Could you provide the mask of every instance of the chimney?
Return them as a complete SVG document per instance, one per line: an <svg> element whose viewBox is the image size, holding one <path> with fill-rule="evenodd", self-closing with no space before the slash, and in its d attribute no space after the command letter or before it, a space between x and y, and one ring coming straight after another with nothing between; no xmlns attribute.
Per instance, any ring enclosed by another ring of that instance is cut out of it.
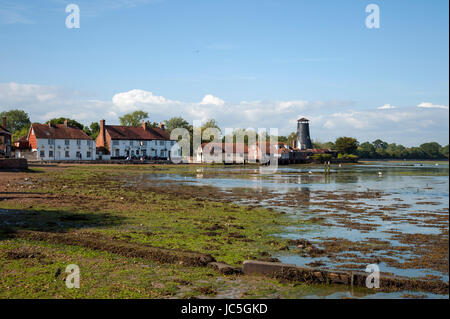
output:
<svg viewBox="0 0 450 319"><path fill-rule="evenodd" d="M65 118L64 123L64 124L67 129L68 125L68 120L66 119Z"/></svg>
<svg viewBox="0 0 450 319"><path fill-rule="evenodd" d="M161 121L159 124L159 127L163 130L165 130L165 126Z"/></svg>
<svg viewBox="0 0 450 319"><path fill-rule="evenodd" d="M51 129L52 125L52 124L49 120L48 125Z"/></svg>
<svg viewBox="0 0 450 319"><path fill-rule="evenodd" d="M148 125L146 121L143 121L142 123L142 127L145 131L146 129L147 131Z"/></svg>
<svg viewBox="0 0 450 319"><path fill-rule="evenodd" d="M6 130L6 116L3 116L2 119L2 125Z"/></svg>
<svg viewBox="0 0 450 319"><path fill-rule="evenodd" d="M96 146L99 147L103 147L107 148L106 141L105 121L105 120L101 119L103 120L100 120L100 128L99 133L96 139Z"/></svg>

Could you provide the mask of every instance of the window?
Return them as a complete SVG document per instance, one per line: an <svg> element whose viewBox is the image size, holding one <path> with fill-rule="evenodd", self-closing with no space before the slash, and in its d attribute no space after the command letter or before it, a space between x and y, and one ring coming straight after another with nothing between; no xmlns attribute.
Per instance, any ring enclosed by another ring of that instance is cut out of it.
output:
<svg viewBox="0 0 450 319"><path fill-rule="evenodd" d="M48 144L50 145L54 145L54 139L48 139Z"/></svg>
<svg viewBox="0 0 450 319"><path fill-rule="evenodd" d="M40 151L40 156L41 158L45 157L45 151L43 150Z"/></svg>
<svg viewBox="0 0 450 319"><path fill-rule="evenodd" d="M115 156L118 157L120 156L120 152L119 149L115 149Z"/></svg>
<svg viewBox="0 0 450 319"><path fill-rule="evenodd" d="M133 141L129 141L129 145L132 146L133 146Z"/></svg>
<svg viewBox="0 0 450 319"><path fill-rule="evenodd" d="M145 157L147 154L147 150L145 149L142 150L142 155Z"/></svg>
<svg viewBox="0 0 450 319"><path fill-rule="evenodd" d="M136 155L139 155L139 150L136 150Z"/></svg>
<svg viewBox="0 0 450 319"><path fill-rule="evenodd" d="M80 146L81 144L81 140L77 140L77 145Z"/></svg>
<svg viewBox="0 0 450 319"><path fill-rule="evenodd" d="M141 145L143 146L147 146L147 141L141 141Z"/></svg>
<svg viewBox="0 0 450 319"><path fill-rule="evenodd" d="M65 157L68 158L70 157L69 151L65 151Z"/></svg>
<svg viewBox="0 0 450 319"><path fill-rule="evenodd" d="M113 140L113 145L115 146L119 145L119 141L117 140Z"/></svg>
<svg viewBox="0 0 450 319"><path fill-rule="evenodd" d="M88 146L92 146L92 140L87 140L87 144Z"/></svg>
<svg viewBox="0 0 450 319"><path fill-rule="evenodd" d="M54 157L54 154L52 150L49 150L49 157Z"/></svg>
<svg viewBox="0 0 450 319"><path fill-rule="evenodd" d="M89 150L87 153L87 158L90 158L91 157L91 153Z"/></svg>
<svg viewBox="0 0 450 319"><path fill-rule="evenodd" d="M81 159L81 152L77 151L76 154L77 159Z"/></svg>
<svg viewBox="0 0 450 319"><path fill-rule="evenodd" d="M65 145L68 146L70 145L70 140L66 139L65 141Z"/></svg>

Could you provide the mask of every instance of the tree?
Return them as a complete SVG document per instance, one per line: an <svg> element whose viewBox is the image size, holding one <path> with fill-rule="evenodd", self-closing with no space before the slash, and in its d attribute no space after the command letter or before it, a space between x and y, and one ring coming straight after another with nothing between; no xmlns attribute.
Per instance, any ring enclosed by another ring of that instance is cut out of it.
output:
<svg viewBox="0 0 450 319"><path fill-rule="evenodd" d="M352 154L356 151L358 146L358 142L355 138L347 137L338 137L340 138L336 139L335 146L338 152L342 153L343 154Z"/></svg>
<svg viewBox="0 0 450 319"><path fill-rule="evenodd" d="M386 150L387 146L388 148L388 143L383 141L379 139L378 139L373 142L373 146L375 147L375 150L379 150L380 149Z"/></svg>
<svg viewBox="0 0 450 319"><path fill-rule="evenodd" d="M94 139L98 136L100 129L100 125L96 122L92 122L89 127L87 126L84 127L83 131L92 138Z"/></svg>
<svg viewBox="0 0 450 319"><path fill-rule="evenodd" d="M186 120L181 117L173 117L168 120L165 120L164 122L166 129L169 133L169 134L176 128L184 128L191 132L192 130L192 125L189 124Z"/></svg>
<svg viewBox="0 0 450 319"><path fill-rule="evenodd" d="M80 129L81 130L85 129L84 128L84 125L80 123L75 120L63 117L59 117L61 118L54 118L47 121L46 124L48 124L50 123L54 125L59 124L64 124L64 123L67 119L68 125L68 126Z"/></svg>
<svg viewBox="0 0 450 319"><path fill-rule="evenodd" d="M325 149L329 149L332 150L336 149L335 144L332 142L327 142L325 143L321 146Z"/></svg>
<svg viewBox="0 0 450 319"><path fill-rule="evenodd" d="M202 139L202 143L205 142L210 142L213 140L213 136L203 136L204 131L209 128L211 128L220 129L215 119L209 119L201 128ZM218 138L220 138L220 136L215 137Z"/></svg>
<svg viewBox="0 0 450 319"><path fill-rule="evenodd" d="M29 127L31 124L31 122L28 115L25 111L17 109L12 109L14 110L4 111L0 113L0 119L5 116L7 118L6 125L6 129L12 133L14 133L21 130L25 127Z"/></svg>
<svg viewBox="0 0 450 319"><path fill-rule="evenodd" d="M16 141L23 137L27 137L30 128L30 124L27 125L23 127L19 130L15 130L12 137L14 142L15 141Z"/></svg>
<svg viewBox="0 0 450 319"><path fill-rule="evenodd" d="M427 158L432 159L437 159L441 157L440 151L441 147L441 145L435 142L431 142L429 143L425 143L421 145L420 144L420 148L423 152Z"/></svg>
<svg viewBox="0 0 450 319"><path fill-rule="evenodd" d="M123 116L119 118L121 125L126 126L133 126L137 127L141 125L142 120L148 119L149 117L148 113L140 110L138 110L131 113L126 114Z"/></svg>
<svg viewBox="0 0 450 319"><path fill-rule="evenodd" d="M449 145L445 145L447 146L442 147L440 151L440 152L443 156L444 157L449 158Z"/></svg>
<svg viewBox="0 0 450 319"><path fill-rule="evenodd" d="M292 132L288 137L287 140L287 144L291 146L295 144L292 143L296 140L297 135L296 132Z"/></svg>
<svg viewBox="0 0 450 319"><path fill-rule="evenodd" d="M357 149L357 155L361 157L362 158L374 158L376 154L375 151L375 147L369 142L363 142L365 143L360 144Z"/></svg>

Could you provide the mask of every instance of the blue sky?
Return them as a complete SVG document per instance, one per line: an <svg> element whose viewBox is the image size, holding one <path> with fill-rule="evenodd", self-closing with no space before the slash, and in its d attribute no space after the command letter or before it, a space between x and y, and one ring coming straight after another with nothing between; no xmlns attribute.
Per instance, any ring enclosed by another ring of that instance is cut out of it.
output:
<svg viewBox="0 0 450 319"><path fill-rule="evenodd" d="M224 127L277 127L282 135L295 130L295 119L301 115L311 118L312 137L324 141L343 135L353 136L363 141L381 137L388 141L411 145L433 140L448 144L448 88L449 82L448 1L368 1L206 0L34 1L0 0L0 110L19 106L30 113L33 121L43 121L54 116L71 116L87 124L105 117L108 122L117 123L119 115L134 109L146 109L152 120L161 121L177 114L191 120L213 117ZM67 29L65 8L70 2L80 6L81 29ZM372 2L380 6L380 29L369 29L365 26L366 6Z"/></svg>

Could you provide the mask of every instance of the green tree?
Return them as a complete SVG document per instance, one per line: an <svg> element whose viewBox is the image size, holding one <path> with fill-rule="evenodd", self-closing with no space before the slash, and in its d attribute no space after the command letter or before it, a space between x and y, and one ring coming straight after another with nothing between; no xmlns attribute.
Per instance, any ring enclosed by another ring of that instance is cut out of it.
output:
<svg viewBox="0 0 450 319"><path fill-rule="evenodd" d="M59 124L64 124L65 120L67 120L68 124L68 126L80 129L81 130L85 129L84 128L84 125L75 120L63 117L59 117L61 118L54 118L47 121L46 124L48 124L50 123L54 125Z"/></svg>
<svg viewBox="0 0 450 319"><path fill-rule="evenodd" d="M215 119L208 119L210 120L206 121L204 125L203 124L201 128L202 138L202 143L206 142L210 142L213 140L213 136L203 136L204 131L209 128L216 128L220 130L218 124Z"/></svg>
<svg viewBox="0 0 450 319"><path fill-rule="evenodd" d="M126 126L133 126L137 127L141 125L142 121L149 118L149 117L148 113L140 110L138 110L131 113L128 113L123 116L119 118L121 125Z"/></svg>
<svg viewBox="0 0 450 319"><path fill-rule="evenodd" d="M89 127L87 126L84 127L83 131L88 135L94 139L98 136L100 129L100 124L99 126L98 122L92 122Z"/></svg>
<svg viewBox="0 0 450 319"><path fill-rule="evenodd" d="M375 152L375 148L372 143L368 142L363 142L365 143L360 144L357 149L357 155L362 158L368 158L366 159L374 158L376 153Z"/></svg>
<svg viewBox="0 0 450 319"><path fill-rule="evenodd" d="M12 109L14 110L4 111L0 113L0 120L3 116L7 118L6 123L6 129L12 133L15 133L16 131L20 131L25 127L29 127L31 124L31 122L28 115L25 111L17 109Z"/></svg>
<svg viewBox="0 0 450 319"><path fill-rule="evenodd" d="M449 158L449 145L447 145L445 146L440 149L440 153L441 153L443 157Z"/></svg>
<svg viewBox="0 0 450 319"><path fill-rule="evenodd" d="M332 142L327 142L325 143L321 146L325 149L335 150L336 148L335 144Z"/></svg>
<svg viewBox="0 0 450 319"><path fill-rule="evenodd" d="M347 137L340 137L336 139L335 145L336 149L339 153L346 154L354 154L356 151L358 146L358 142L355 138Z"/></svg>
<svg viewBox="0 0 450 319"><path fill-rule="evenodd" d="M292 143L296 140L297 134L296 136L296 132L292 132L292 134L291 132L287 138L287 144L291 146L295 144Z"/></svg>
<svg viewBox="0 0 450 319"><path fill-rule="evenodd" d="M170 134L174 128L184 128L191 132L192 130L192 125L189 124L186 120L181 117L173 117L168 120L164 121L164 122L166 129L169 133Z"/></svg>
<svg viewBox="0 0 450 319"><path fill-rule="evenodd" d="M387 146L388 148L388 143L383 141L379 139L376 140L372 143L375 148L375 150L381 149L386 150Z"/></svg>
<svg viewBox="0 0 450 319"><path fill-rule="evenodd" d="M423 152L427 158L432 159L437 159L441 157L440 151L441 147L441 145L435 142L428 142L430 143L425 143L420 145L420 148Z"/></svg>
<svg viewBox="0 0 450 319"><path fill-rule="evenodd" d="M15 130L12 137L13 141L15 141L23 137L27 137L30 127L31 124L29 124L23 127L19 130Z"/></svg>

